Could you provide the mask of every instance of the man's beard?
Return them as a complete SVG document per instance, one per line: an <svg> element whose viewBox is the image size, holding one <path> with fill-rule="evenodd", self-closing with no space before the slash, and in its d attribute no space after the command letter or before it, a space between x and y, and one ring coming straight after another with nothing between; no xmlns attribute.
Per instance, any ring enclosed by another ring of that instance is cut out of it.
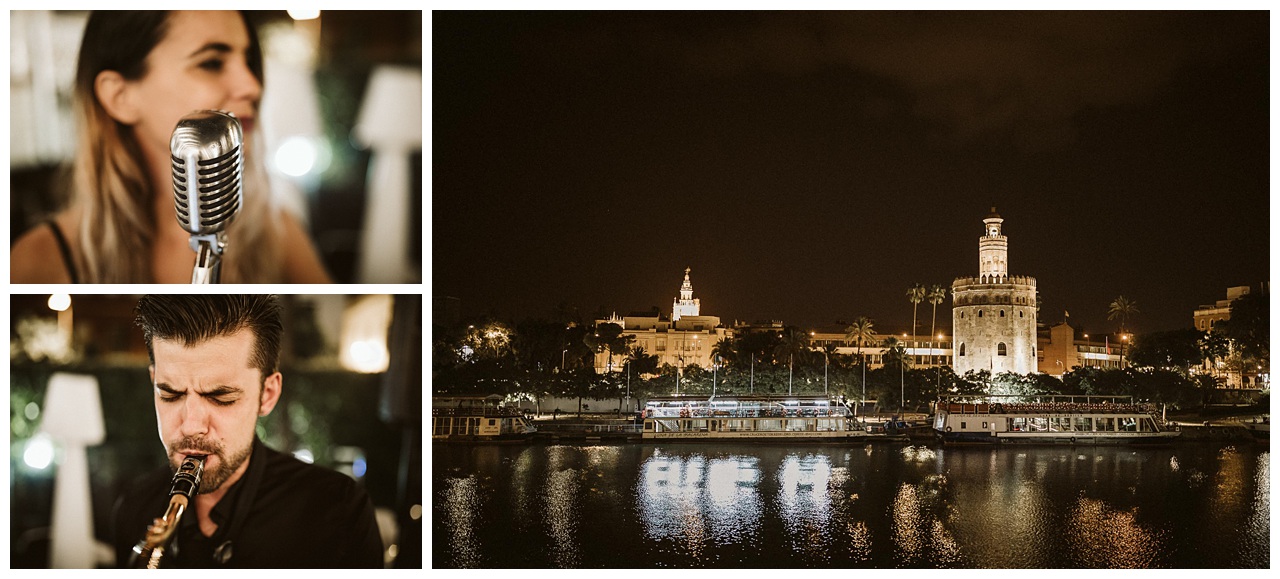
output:
<svg viewBox="0 0 1280 579"><path fill-rule="evenodd" d="M251 454L252 445L248 445L229 454L221 443L190 437L185 437L169 445L169 449L179 449L218 457L217 467L210 469L206 458L206 468L203 472L197 494L206 494L216 491L226 482ZM182 461L176 450L170 450L170 457L171 467L176 470Z"/></svg>

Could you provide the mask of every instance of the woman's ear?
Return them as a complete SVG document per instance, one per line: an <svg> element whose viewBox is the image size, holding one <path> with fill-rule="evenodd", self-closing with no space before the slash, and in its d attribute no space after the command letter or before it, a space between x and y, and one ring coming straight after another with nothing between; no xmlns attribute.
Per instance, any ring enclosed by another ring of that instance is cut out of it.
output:
<svg viewBox="0 0 1280 579"><path fill-rule="evenodd" d="M95 96L106 112L115 120L126 125L132 125L139 121L138 109L134 104L132 85L120 73L110 70L104 70L97 75L94 84Z"/></svg>

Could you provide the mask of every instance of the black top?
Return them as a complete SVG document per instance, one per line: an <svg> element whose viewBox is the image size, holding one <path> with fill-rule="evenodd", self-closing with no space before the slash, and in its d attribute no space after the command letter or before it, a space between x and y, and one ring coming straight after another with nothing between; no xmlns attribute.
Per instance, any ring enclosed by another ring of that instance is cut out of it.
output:
<svg viewBox="0 0 1280 579"><path fill-rule="evenodd" d="M69 244L56 222L51 219L46 222L53 234L57 243L71 282L75 285L79 283L76 269Z"/></svg>
<svg viewBox="0 0 1280 579"><path fill-rule="evenodd" d="M364 490L347 475L306 463L266 447L255 437L249 467L210 512L210 517L219 527L212 537L205 537L199 529L193 505L182 518L177 537L162 566L185 568L382 568L382 544L371 501ZM130 567L133 547L144 537L148 525L165 512L173 471L165 467L142 477L116 501L113 524L113 543L119 567Z"/></svg>

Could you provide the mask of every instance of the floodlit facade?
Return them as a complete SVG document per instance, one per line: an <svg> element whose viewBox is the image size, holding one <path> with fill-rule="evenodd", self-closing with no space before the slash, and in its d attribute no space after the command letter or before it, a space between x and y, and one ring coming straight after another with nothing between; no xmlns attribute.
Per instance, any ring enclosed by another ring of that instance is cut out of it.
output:
<svg viewBox="0 0 1280 579"><path fill-rule="evenodd" d="M1009 372L1025 374L1037 371L1037 322L1037 295L1035 278L1027 276L1011 276L1008 272L1008 239L1001 232L1003 220L993 207L991 213L984 219L985 233L979 240L980 267L978 276L957 278L952 284L954 350L954 371L961 376L971 370L987 370L994 374Z"/></svg>
<svg viewBox="0 0 1280 579"><path fill-rule="evenodd" d="M656 308L647 312L636 312L623 316L614 315L609 318L595 321L597 326L607 323L619 324L623 329L623 334L635 337L631 347L641 347L646 353L658 356L660 366L668 364L682 370L688 366L695 365L705 368L712 368L712 350L719 341L733 337L733 331L723 326L718 316L703 316L700 312L700 300L693 297L690 269L686 268L684 278L670 316L664 316ZM595 358L596 372L623 371L625 360L615 355L611 361L607 352L601 352Z"/></svg>
<svg viewBox="0 0 1280 579"><path fill-rule="evenodd" d="M1037 364L1039 372L1052 375L1060 379L1066 373L1078 367L1094 367L1106 370L1122 368L1122 353L1126 345L1116 335L1110 334L1095 336L1077 333L1075 328L1064 322L1051 327L1046 335L1041 335L1038 344Z"/></svg>
<svg viewBox="0 0 1280 579"><path fill-rule="evenodd" d="M1245 367L1234 365L1225 360L1205 360L1201 370L1222 378L1224 388L1262 389L1269 386L1269 368L1259 366ZM1229 320L1232 302L1251 292L1251 286L1235 286L1227 289L1227 299L1217 301L1211 305L1201 305L1193 311L1193 322L1197 330L1208 332L1215 322ZM1269 283L1263 283L1258 287L1264 295L1269 293Z"/></svg>

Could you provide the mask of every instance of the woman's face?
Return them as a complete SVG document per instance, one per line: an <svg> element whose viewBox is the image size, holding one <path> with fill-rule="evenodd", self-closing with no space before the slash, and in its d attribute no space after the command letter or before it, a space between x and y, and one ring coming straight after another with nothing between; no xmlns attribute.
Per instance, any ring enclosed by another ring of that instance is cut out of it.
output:
<svg viewBox="0 0 1280 579"><path fill-rule="evenodd" d="M180 118L193 111L211 109L231 112L241 121L247 142L254 128L256 112L261 95L261 85L248 66L246 55L249 45L249 36L242 17L234 11L176 11L169 14L167 34L146 57L147 71L141 79L130 82L140 112L133 127L135 135L143 146L156 151L168 151L170 137Z"/></svg>

